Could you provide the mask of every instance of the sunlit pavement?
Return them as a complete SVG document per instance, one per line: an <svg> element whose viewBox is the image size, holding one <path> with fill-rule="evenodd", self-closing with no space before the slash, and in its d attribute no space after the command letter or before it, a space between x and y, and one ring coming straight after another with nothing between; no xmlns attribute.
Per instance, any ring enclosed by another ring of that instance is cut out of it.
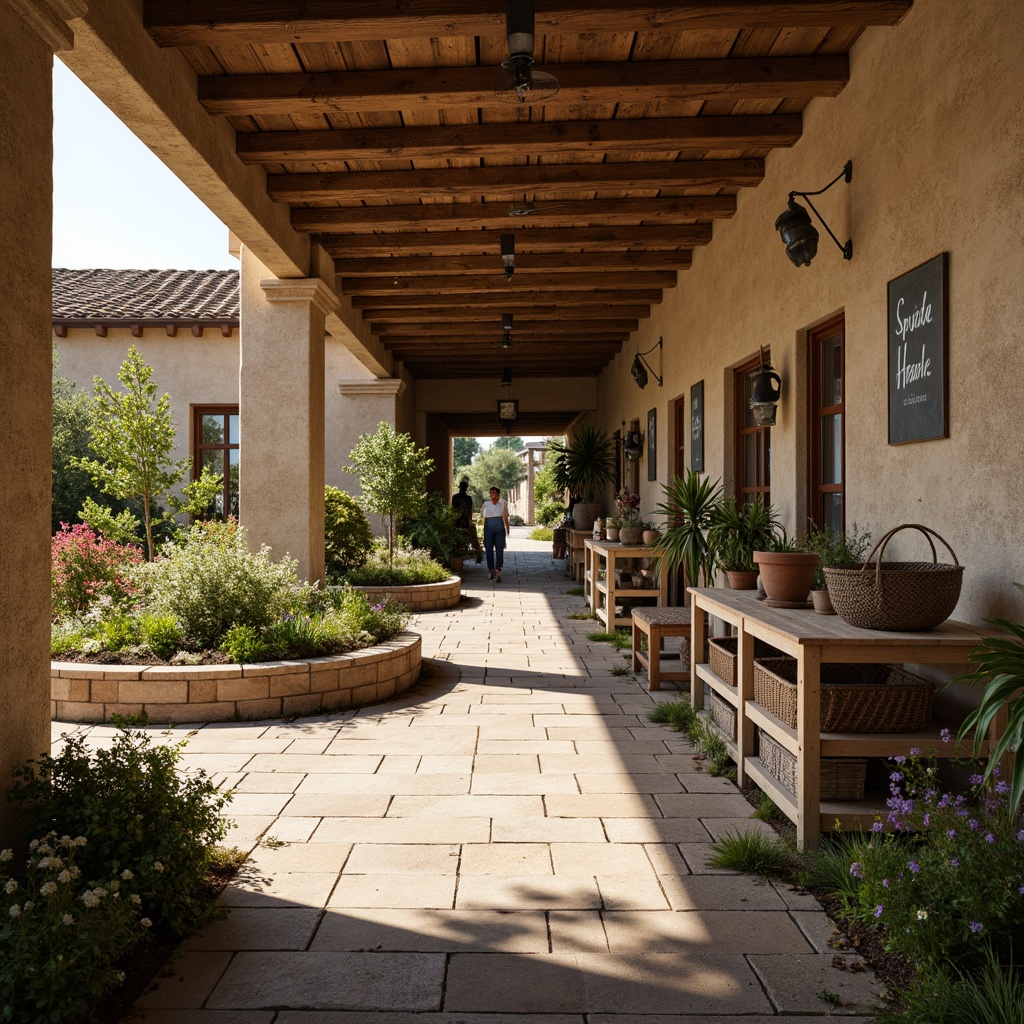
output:
<svg viewBox="0 0 1024 1024"><path fill-rule="evenodd" d="M830 950L831 925L815 900L786 887L705 867L710 845L730 830L764 828L732 783L703 773L684 738L646 719L654 701L675 699L672 689L650 695L642 681L612 672L630 663L609 645L586 640L598 624L566 617L584 607L549 548L515 529L500 585L488 582L486 567L467 562L461 607L419 615L413 627L424 635L425 679L390 703L314 719L177 727L170 738L190 737L183 763L205 769L234 790L230 842L252 851L251 861L220 898L226 915L197 934L140 999L133 1020L179 1024L636 1024L742 1021L751 1024L791 1016L813 1024L836 1015L864 1023L881 987L854 955ZM85 730L100 744L110 729Z"/></svg>

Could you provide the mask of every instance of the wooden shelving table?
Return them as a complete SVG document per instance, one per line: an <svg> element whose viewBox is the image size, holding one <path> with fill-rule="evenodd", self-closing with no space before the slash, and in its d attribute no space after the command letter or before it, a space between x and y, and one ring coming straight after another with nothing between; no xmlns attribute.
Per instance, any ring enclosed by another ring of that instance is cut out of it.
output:
<svg viewBox="0 0 1024 1024"><path fill-rule="evenodd" d="M736 761L739 782L749 777L796 823L800 849L817 848L821 831L830 831L838 820L843 829L868 828L885 808L884 800L821 803L820 798L820 757L886 757L909 754L911 747L936 752L939 757L963 756L966 752L954 743L959 723L936 721L916 733L820 733L820 665L826 663L967 665L970 651L983 640L977 628L949 620L932 631L909 633L883 632L853 627L837 616L821 616L810 610L774 609L757 600L753 592L690 587L692 602L691 655L691 698L694 709L703 708L704 684L737 709L737 736L728 746ZM755 637L798 661L797 728L792 729L753 700L753 651ZM714 616L735 627L738 638L736 685L732 687L707 665L703 615ZM797 757L797 793L791 794L764 768L754 753L755 728L760 728ZM984 750L1005 725L1005 717L994 724ZM944 725L954 733L954 742L944 743L939 731Z"/></svg>
<svg viewBox="0 0 1024 1024"><path fill-rule="evenodd" d="M585 580L584 570L585 554L584 542L593 536L592 530L578 530L570 528L567 531L567 575L580 582Z"/></svg>
<svg viewBox="0 0 1024 1024"><path fill-rule="evenodd" d="M668 583L667 574L660 574L654 588L643 589L630 587L618 587L616 579L616 561L620 559L652 559L656 557L648 545L629 545L618 542L596 541L591 537L585 541L584 585L588 604L609 632L618 627L632 627L632 616L616 616L615 611L617 600L625 597L654 599L657 607L668 606Z"/></svg>

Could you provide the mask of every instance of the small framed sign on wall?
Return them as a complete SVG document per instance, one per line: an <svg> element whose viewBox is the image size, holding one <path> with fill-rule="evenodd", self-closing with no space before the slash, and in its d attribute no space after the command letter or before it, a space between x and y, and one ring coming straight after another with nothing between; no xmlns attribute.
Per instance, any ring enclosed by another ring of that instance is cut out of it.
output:
<svg viewBox="0 0 1024 1024"><path fill-rule="evenodd" d="M648 480L652 481L657 479L657 468L656 453L657 449L656 440L656 409L652 408L647 415L647 462Z"/></svg>
<svg viewBox="0 0 1024 1024"><path fill-rule="evenodd" d="M704 381L703 380L691 386L690 399L691 471L698 472L704 472Z"/></svg>
<svg viewBox="0 0 1024 1024"><path fill-rule="evenodd" d="M948 437L947 253L944 252L888 283L888 444L900 444Z"/></svg>

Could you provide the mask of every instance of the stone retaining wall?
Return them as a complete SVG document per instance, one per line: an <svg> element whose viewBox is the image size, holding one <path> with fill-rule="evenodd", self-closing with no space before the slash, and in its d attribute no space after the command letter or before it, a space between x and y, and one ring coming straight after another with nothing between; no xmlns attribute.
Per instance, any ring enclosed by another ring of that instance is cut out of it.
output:
<svg viewBox="0 0 1024 1024"><path fill-rule="evenodd" d="M390 642L344 655L248 665L168 666L105 665L51 662L51 716L60 721L91 722L107 721L112 713L131 715L146 711L153 724L264 719L311 715L382 701L409 688L418 680L421 668L421 636L405 631Z"/></svg>
<svg viewBox="0 0 1024 1024"><path fill-rule="evenodd" d="M379 587L361 586L352 588L362 593L372 602L377 603L389 597L395 602L403 605L414 611L423 611L452 608L459 604L461 597L461 577L453 576L439 583L404 586L383 586Z"/></svg>

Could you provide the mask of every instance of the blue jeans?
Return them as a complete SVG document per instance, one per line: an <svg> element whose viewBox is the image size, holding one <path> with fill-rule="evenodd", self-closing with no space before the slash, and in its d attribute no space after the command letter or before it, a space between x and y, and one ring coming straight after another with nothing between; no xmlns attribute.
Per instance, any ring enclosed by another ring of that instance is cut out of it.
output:
<svg viewBox="0 0 1024 1024"><path fill-rule="evenodd" d="M496 568L501 571L503 564L503 557L506 539L506 533L503 519L499 517L484 519L484 545L488 570L493 572Z"/></svg>

